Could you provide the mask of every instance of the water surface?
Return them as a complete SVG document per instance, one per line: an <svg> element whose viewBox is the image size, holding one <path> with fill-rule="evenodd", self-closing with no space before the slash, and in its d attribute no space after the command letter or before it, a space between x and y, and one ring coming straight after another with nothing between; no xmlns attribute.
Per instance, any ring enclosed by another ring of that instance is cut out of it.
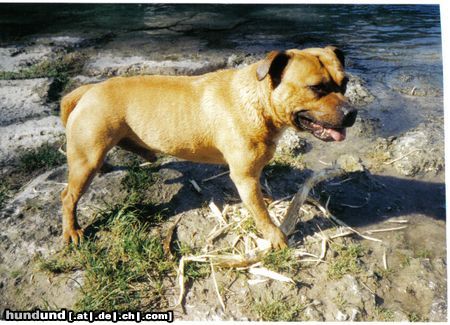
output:
<svg viewBox="0 0 450 325"><path fill-rule="evenodd" d="M438 5L278 5L196 4L0 4L0 42L4 44L16 44L43 35L62 35L89 36L112 33L113 37L108 49L127 50L130 55L136 52L142 54L179 52L182 47L188 52L247 53L260 54L275 49L300 48L333 44L344 50L347 58L347 71L360 75L378 100L367 108L368 114L381 119L384 124L380 134L385 136L402 132L420 123L428 115L443 116L442 95L442 70L440 10ZM414 89L426 89L425 99L412 102L403 96ZM398 116L402 117L398 123L391 123L392 119L398 120Z"/></svg>

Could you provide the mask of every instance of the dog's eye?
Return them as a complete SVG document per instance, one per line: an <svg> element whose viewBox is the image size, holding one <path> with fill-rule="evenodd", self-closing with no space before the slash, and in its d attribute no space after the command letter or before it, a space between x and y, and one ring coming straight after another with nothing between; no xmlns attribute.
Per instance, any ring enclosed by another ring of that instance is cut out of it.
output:
<svg viewBox="0 0 450 325"><path fill-rule="evenodd" d="M328 87L324 84L320 84L316 85L312 85L307 87L310 89L316 94L320 96L322 96L326 95L329 91L328 92Z"/></svg>

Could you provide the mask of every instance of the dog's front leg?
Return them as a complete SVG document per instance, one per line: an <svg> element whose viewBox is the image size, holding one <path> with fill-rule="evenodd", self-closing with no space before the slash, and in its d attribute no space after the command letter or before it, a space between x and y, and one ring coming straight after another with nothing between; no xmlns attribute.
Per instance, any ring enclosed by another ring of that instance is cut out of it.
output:
<svg viewBox="0 0 450 325"><path fill-rule="evenodd" d="M250 211L255 221L257 229L262 233L263 237L271 242L273 248L280 249L287 246L287 238L282 232L271 220L266 206L264 202L259 181L260 171L256 172L253 171L243 170L230 166L230 176L237 188L240 196L244 204Z"/></svg>

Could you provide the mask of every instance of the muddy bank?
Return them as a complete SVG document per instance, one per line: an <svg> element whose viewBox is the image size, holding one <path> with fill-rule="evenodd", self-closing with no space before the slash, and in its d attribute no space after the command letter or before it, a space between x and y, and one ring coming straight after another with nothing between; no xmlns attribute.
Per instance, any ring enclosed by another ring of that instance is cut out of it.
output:
<svg viewBox="0 0 450 325"><path fill-rule="evenodd" d="M211 273L200 264L188 268L184 308L175 307L176 319L192 320L441 321L447 320L447 304L444 160L444 135L440 47L435 42L437 33L432 24L434 18L416 8L412 18L409 10L398 8L396 14L404 18L404 26L397 27L411 32L409 41L416 41L414 21L421 21L429 35L414 48L408 48L391 33L373 31L368 16L387 17L392 12L384 7L360 9L356 6L337 8L310 6L241 6L202 6L180 9L170 5L133 7L119 12L109 5L102 8L103 20L94 5L75 10L72 25L78 28L49 26L44 31L11 37L0 45L0 176L0 227L5 230L0 237L0 296L0 309L80 308L80 301L86 303L93 281L91 271L102 268L101 257L93 269L89 263L73 266L75 253L62 250L60 193L67 181L64 157L59 155L58 148L64 144L64 130L58 118L58 103L63 94L82 84L99 82L111 76L145 74L196 75L225 68L238 68L257 61L271 49L338 44L346 50L349 81L346 97L359 111L357 122L348 132L346 142L324 143L308 135L289 130L281 137L274 160L265 168L262 180L264 192L277 200L294 194L313 172L328 167L335 161L354 166L353 173L323 182L314 188L310 196L338 218L361 233L383 240L379 242L354 235L329 239L342 230L326 218L320 206L309 203L301 207L301 220L290 240L291 250L301 250L319 257L323 250L323 236L328 236L328 250L321 261L308 262L290 251L264 261L263 266L291 278L294 283L285 283L253 275L246 270L216 268L215 275L226 309L222 310ZM211 231L220 226L209 207L211 200L222 210L228 205L238 217L246 217L237 192L227 173L206 182L208 178L228 171L226 167L190 163L163 156L151 167L135 167L144 161L115 148L107 157L114 171L97 176L79 205L80 222L88 229L90 248L81 251L87 259L100 257L106 242L119 247L118 253L131 248L120 246L126 237L102 217L116 205L123 208L131 197L136 211L144 211L140 221L146 237L156 236L162 240L175 219L182 216L174 232L172 249L177 258L164 269L165 281L141 277L123 292L118 286L111 290L129 298L135 292L147 292L149 296L130 299L124 308L132 306L140 310L172 309L178 299L179 287L176 277L177 262L182 254L200 254ZM241 229L227 233L213 244L218 249L232 245ZM122 261L107 260L118 269L137 256L124 254ZM325 31L331 20L347 22L328 35ZM360 40L345 25L356 26L368 37ZM81 19L95 12L100 29ZM305 23L313 19L323 32L310 31ZM287 23L303 31L302 38L285 29ZM102 300L109 309L118 302L106 298ZM402 229L376 233L370 231L398 227ZM288 198L277 205L281 212L288 204ZM111 286L121 283L119 276L109 282ZM330 34L351 40L344 43ZM400 22L382 21L387 26L395 25ZM200 194L192 184L194 179L200 187ZM245 225L246 232L252 229L252 223ZM125 224L127 229L134 229L135 224Z"/></svg>

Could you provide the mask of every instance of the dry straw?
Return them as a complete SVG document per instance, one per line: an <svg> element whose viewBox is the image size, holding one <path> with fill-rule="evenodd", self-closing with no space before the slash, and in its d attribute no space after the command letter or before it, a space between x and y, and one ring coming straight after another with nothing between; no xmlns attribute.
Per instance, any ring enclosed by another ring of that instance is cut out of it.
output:
<svg viewBox="0 0 450 325"><path fill-rule="evenodd" d="M271 248L270 242L258 236L254 231L255 227L244 227L251 219L247 210L239 204L231 206L227 205L221 210L212 200L208 206L217 224L207 237L206 242L201 255L192 255L180 257L178 271L178 282L180 290L177 305L182 305L185 293L185 277L184 270L187 263L209 263L211 268L211 274L218 300L224 312L226 307L217 283L215 267L226 268L233 268L239 270L246 270L256 278L247 281L251 286L271 280L289 283L295 283L291 278L263 267L261 262ZM303 207L306 202L316 207L323 215L336 225L334 234L326 233L320 229L311 240L305 237L305 242L320 242L321 249L320 256L307 252L303 249L292 249L293 256L299 258L299 262L310 262L319 263L324 262L330 241L340 237L356 235L367 240L382 242L380 239L371 237L366 234L403 230L408 226L370 230L362 233L351 227L330 213L328 209L329 200L324 207L318 201L308 196L312 188L320 182L346 174L346 171L338 167L334 167L319 171L306 180L304 184L293 197L290 203L288 201L292 196L285 197L268 205L269 212L273 220L287 236L294 234L296 226L300 219L300 210L304 213L309 211ZM232 233L235 237L227 247L213 249L216 239ZM170 228L164 244L165 251L170 257L169 245L175 227L179 219ZM228 171L203 180L203 183L228 174ZM383 267L387 269L387 262L386 251L383 255ZM352 179L348 178L343 181L331 184L338 185ZM270 192L270 188L266 181L265 186ZM399 223L406 223L406 220L398 220ZM199 184L191 182L194 187Z"/></svg>

